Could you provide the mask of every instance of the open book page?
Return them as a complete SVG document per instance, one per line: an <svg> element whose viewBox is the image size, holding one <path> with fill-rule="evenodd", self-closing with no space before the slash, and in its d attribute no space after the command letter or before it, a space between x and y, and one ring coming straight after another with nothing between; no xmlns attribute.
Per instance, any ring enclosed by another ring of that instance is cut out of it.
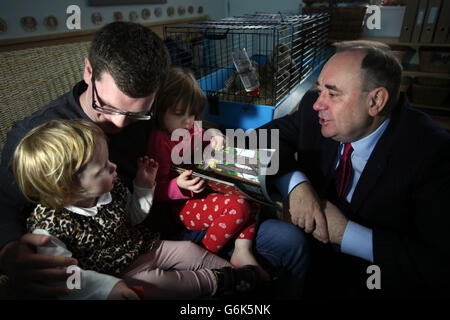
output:
<svg viewBox="0 0 450 320"><path fill-rule="evenodd" d="M209 158L208 156L202 165L198 166L199 169L209 171L213 171L218 174L235 177L242 181L255 184L256 185L260 185L260 177L262 164L259 157L260 152L272 152L272 150L264 149L258 150L237 148L225 147L226 148L214 150Z"/></svg>
<svg viewBox="0 0 450 320"><path fill-rule="evenodd" d="M202 164L197 165L192 175L205 179L212 190L225 194L233 194L268 205L273 206L274 205L261 183L261 172L263 167L259 158L259 151L253 150L227 147L227 148L212 151L211 157L206 158ZM181 173L183 169L176 167L171 168ZM272 151L264 149L265 152L269 152L269 157Z"/></svg>

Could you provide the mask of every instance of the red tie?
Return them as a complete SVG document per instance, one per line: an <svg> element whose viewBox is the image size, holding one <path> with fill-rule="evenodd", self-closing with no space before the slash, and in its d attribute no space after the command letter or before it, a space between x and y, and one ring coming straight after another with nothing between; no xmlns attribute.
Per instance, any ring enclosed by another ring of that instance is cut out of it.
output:
<svg viewBox="0 0 450 320"><path fill-rule="evenodd" d="M350 143L344 143L344 151L340 159L339 164L335 172L334 176L337 193L339 198L343 197L350 180L352 168L351 159L351 154L353 149Z"/></svg>

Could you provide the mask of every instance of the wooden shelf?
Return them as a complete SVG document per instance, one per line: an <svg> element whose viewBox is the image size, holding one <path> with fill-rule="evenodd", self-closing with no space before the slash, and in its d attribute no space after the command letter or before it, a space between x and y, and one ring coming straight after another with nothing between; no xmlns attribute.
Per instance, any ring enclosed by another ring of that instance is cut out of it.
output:
<svg viewBox="0 0 450 320"><path fill-rule="evenodd" d="M442 128L450 132L450 106L433 106L410 103L412 107L420 109L427 114ZM378 41L390 45L395 45L412 47L417 48L426 46L427 47L450 47L450 43L430 43L408 42L400 42L398 38L366 37L361 37L362 40ZM419 71L419 65L404 65L403 75L413 77L428 77L444 79L450 79L450 73L428 72Z"/></svg>
<svg viewBox="0 0 450 320"><path fill-rule="evenodd" d="M419 76L423 76L437 78L446 79L450 79L450 74L448 73L428 72L424 72L419 70L419 65L406 65L405 67L404 65L403 75L406 76L410 76L414 77Z"/></svg>
<svg viewBox="0 0 450 320"><path fill-rule="evenodd" d="M418 47L422 46L439 47L450 47L450 43L432 43L412 42L400 42L398 38L392 38L386 37L388 38L376 37L363 37L360 39L364 40L377 41L382 42L389 45L398 45L407 46Z"/></svg>

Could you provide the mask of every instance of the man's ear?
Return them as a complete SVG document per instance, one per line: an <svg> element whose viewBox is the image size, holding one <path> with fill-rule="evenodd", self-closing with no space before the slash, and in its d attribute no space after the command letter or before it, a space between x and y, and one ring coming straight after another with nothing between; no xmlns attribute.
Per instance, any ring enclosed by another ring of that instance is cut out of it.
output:
<svg viewBox="0 0 450 320"><path fill-rule="evenodd" d="M92 78L92 68L89 59L86 57L84 60L85 65L84 67L83 80L88 84L89 84Z"/></svg>
<svg viewBox="0 0 450 320"><path fill-rule="evenodd" d="M370 116L374 117L378 115L385 107L389 98L389 94L386 88L384 87L378 87L369 92L368 99L368 103L369 109L368 111Z"/></svg>

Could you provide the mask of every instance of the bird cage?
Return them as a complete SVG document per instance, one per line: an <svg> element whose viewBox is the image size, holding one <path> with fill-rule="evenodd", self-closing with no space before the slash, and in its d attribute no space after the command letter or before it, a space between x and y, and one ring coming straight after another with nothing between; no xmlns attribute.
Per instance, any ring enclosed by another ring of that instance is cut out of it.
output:
<svg viewBox="0 0 450 320"><path fill-rule="evenodd" d="M172 26L166 26L164 34L165 42L171 55L173 65L189 68L194 72L195 77L207 96L210 103L211 113L217 108L216 101L243 103L253 106L270 106L275 107L283 101L295 87L299 85L326 57L327 53L326 35L329 27L329 17L327 13L312 15L295 15L261 14L247 15L184 25ZM260 84L259 94L253 94L246 91L233 63L232 53L245 48Z"/></svg>

